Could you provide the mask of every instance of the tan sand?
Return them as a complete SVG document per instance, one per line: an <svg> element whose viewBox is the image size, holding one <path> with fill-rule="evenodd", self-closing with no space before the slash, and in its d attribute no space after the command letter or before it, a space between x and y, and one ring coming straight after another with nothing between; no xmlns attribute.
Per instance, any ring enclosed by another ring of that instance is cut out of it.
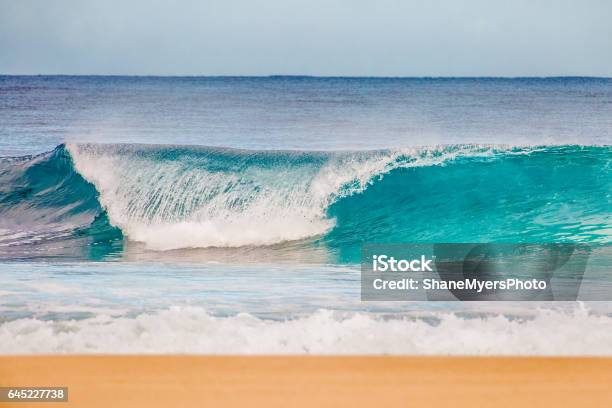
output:
<svg viewBox="0 0 612 408"><path fill-rule="evenodd" d="M24 408L29 406L114 407L390 407L527 407L612 407L612 358L500 358L478 357L330 357L184 356L22 356L18 357L0 357L0 386L69 386L69 403L0 403L0 408L11 406Z"/></svg>

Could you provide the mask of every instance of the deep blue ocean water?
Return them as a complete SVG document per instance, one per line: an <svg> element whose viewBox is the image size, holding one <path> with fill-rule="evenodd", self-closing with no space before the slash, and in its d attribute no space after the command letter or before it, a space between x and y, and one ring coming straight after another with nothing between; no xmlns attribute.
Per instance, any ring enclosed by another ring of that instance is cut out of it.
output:
<svg viewBox="0 0 612 408"><path fill-rule="evenodd" d="M595 78L441 79L276 77L262 78L41 77L0 77L0 323L0 342L8 353L61 352L391 353L546 354L612 354L610 303L581 304L388 302L360 302L358 262L362 243L437 242L578 243L607 249L612 235L612 80ZM610 264L595 250L592 264L598 266L590 278L607 280ZM559 339L547 343L542 336L553 327L559 330ZM587 342L581 338L585 330L593 334Z"/></svg>

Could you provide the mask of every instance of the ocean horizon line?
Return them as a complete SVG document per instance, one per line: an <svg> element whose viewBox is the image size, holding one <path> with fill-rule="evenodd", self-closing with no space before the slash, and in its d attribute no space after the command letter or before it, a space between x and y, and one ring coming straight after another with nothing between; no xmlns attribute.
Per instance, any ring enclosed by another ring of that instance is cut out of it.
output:
<svg viewBox="0 0 612 408"><path fill-rule="evenodd" d="M76 77L91 78L199 78L222 79L334 79L379 79L383 80L387 79L410 80L523 80L528 79L536 80L583 79L592 80L607 80L612 79L612 76L580 75L554 75L536 76L532 75L526 76L501 75L497 76L493 75L487 76L448 76L444 75L440 76L433 75L415 76L392 76L326 75L284 74L254 75L232 75L228 74L214 75L171 75L149 74L71 74L67 73L59 74L22 74L0 73L0 77L13 78L50 77L67 77L72 78Z"/></svg>

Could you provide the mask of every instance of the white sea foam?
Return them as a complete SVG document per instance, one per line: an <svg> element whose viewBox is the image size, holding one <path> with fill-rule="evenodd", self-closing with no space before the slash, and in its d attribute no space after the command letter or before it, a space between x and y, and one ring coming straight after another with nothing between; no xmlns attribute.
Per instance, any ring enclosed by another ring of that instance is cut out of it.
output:
<svg viewBox="0 0 612 408"><path fill-rule="evenodd" d="M103 316L75 321L45 321L33 319L21 319L0 324L0 354L78 353L146 353L265 354L393 354L426 355L612 355L612 317L593 314L583 308L569 312L537 310L531 318L520 320L499 315L467 318L451 313L432 314L429 319L401 318L388 319L365 313L342 315L337 312L323 310L306 317L284 321L263 320L244 313L231 317L213 317L201 308L173 308L154 314L143 314L132 318Z"/></svg>
<svg viewBox="0 0 612 408"><path fill-rule="evenodd" d="M333 227L335 221L326 217L326 208L339 197L363 191L372 180L398 167L437 165L464 155L493 155L500 147L469 145L368 152L313 154L314 160L274 160L263 164L240 162L250 154L234 156L221 166L209 157L194 155L169 159L149 154L143 154L133 147L70 144L68 148L78 172L95 185L112 224L120 227L128 239L144 243L149 249L160 250L200 247L227 247L268 245L286 241L303 239L323 234Z"/></svg>

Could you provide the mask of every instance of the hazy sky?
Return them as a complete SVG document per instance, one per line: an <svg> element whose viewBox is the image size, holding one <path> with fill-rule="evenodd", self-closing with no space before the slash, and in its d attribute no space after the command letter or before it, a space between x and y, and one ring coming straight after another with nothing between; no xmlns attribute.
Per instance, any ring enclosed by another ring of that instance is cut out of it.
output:
<svg viewBox="0 0 612 408"><path fill-rule="evenodd" d="M368 76L528 76L573 75L612 76L612 1L604 0L263 0L187 0L181 1L139 0L0 0L0 74L62 74L253 75L286 74Z"/></svg>

